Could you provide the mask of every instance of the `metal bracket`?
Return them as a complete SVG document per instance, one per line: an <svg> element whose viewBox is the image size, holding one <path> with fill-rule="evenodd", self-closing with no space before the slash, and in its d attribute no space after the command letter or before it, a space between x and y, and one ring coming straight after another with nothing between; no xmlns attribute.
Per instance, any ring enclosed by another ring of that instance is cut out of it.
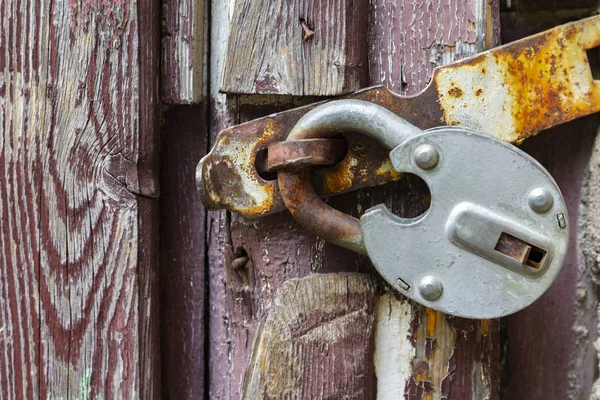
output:
<svg viewBox="0 0 600 400"><path fill-rule="evenodd" d="M400 96L382 87L366 89L345 97L368 101L382 106L422 129L428 129L442 124L463 126L517 144L545 129L600 111L600 81L594 80L590 68L586 50L600 46L600 15L561 26L437 69L429 86L417 96L409 97ZM196 179L203 202L210 210L225 209L237 212L248 218L263 216L286 209L275 181L266 181L259 176L255 166L257 153L274 143L284 141L290 131L302 116L322 103L318 103L310 106L294 109L230 128L221 132L212 150L198 165ZM391 165L386 150L361 135L348 135L348 154L342 162L335 166L317 169L313 174L313 184L317 193L323 197L386 183L400 178Z"/></svg>

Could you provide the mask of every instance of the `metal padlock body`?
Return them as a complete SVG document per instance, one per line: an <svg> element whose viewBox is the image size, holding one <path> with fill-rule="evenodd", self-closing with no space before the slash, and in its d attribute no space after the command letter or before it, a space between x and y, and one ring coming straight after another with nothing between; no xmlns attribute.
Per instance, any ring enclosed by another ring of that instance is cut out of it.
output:
<svg viewBox="0 0 600 400"><path fill-rule="evenodd" d="M401 293L422 304L445 313L468 318L493 318L505 316L527 307L548 289L561 269L567 249L569 237L567 210L562 194L550 174L534 159L516 147L491 137L458 127L444 127L432 129L408 139L390 152L391 161L396 171L416 174L426 182L431 192L431 205L427 212L414 219L401 218L390 213L383 204L367 211L360 220L364 241L368 254L379 273ZM434 167L420 168L414 158L419 146L433 146L440 158ZM546 204L534 204L540 192Z"/></svg>

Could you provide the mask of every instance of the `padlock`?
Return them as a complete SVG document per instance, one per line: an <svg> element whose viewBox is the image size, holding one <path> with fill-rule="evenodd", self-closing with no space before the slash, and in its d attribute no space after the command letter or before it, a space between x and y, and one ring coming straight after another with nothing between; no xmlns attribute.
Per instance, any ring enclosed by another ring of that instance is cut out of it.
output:
<svg viewBox="0 0 600 400"><path fill-rule="evenodd" d="M348 132L358 132L375 138L390 150L390 158L395 171L415 174L422 178L430 188L431 202L429 209L419 217L407 219L393 215L383 204L367 210L359 221L326 205L312 190L307 170L280 170L278 176L280 189L286 205L299 222L317 235L358 252L367 253L378 272L394 289L417 302L445 313L468 318L494 318L509 315L529 305L543 294L554 281L562 267L568 245L569 234L567 209L559 188L549 173L534 159L513 145L462 127L441 127L423 131L382 107L368 102L356 100L338 100L318 107L302 117L289 134L288 140L313 139Z"/></svg>

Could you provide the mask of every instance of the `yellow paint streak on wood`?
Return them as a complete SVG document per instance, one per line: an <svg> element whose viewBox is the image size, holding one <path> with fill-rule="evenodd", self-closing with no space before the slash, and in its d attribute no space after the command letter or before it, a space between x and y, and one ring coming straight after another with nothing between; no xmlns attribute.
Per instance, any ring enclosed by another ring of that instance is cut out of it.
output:
<svg viewBox="0 0 600 400"><path fill-rule="evenodd" d="M428 400L440 400L444 398L441 389L443 381L449 373L449 361L453 354L456 340L456 333L454 329L447 321L445 314L428 308L424 308L423 315L416 330L413 335L416 342L416 357L415 362L424 361L429 365L429 371L414 375L418 385L423 386L427 381L433 389L430 393L425 393L423 399Z"/></svg>
<svg viewBox="0 0 600 400"><path fill-rule="evenodd" d="M436 315L439 314L439 313L432 309L428 308L425 309L427 316L427 336L430 337L435 337L435 331L436 329L438 316Z"/></svg>
<svg viewBox="0 0 600 400"><path fill-rule="evenodd" d="M481 336L485 336L489 334L490 328L491 320L485 319L487 320L481 320L481 326L480 328Z"/></svg>

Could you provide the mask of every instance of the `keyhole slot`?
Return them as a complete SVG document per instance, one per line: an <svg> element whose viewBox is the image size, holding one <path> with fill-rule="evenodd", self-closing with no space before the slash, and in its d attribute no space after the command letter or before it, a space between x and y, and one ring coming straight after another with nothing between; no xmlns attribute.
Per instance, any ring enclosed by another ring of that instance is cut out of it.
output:
<svg viewBox="0 0 600 400"><path fill-rule="evenodd" d="M544 261L547 254L547 251L513 236L505 232L503 232L500 236L494 250L505 255L522 264L530 267L536 270L540 269Z"/></svg>

